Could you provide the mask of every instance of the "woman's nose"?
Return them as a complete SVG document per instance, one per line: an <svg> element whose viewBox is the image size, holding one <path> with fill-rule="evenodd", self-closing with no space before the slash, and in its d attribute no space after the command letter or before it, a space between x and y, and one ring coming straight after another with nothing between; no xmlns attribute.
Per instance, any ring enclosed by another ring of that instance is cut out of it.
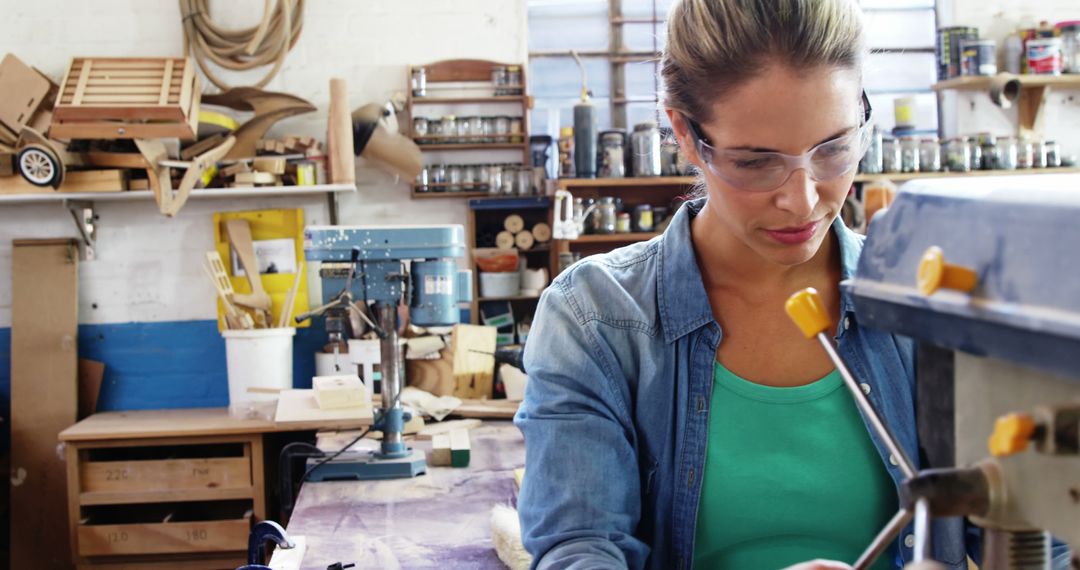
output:
<svg viewBox="0 0 1080 570"><path fill-rule="evenodd" d="M820 199L816 186L816 182L812 179L806 169L800 168L794 171L780 188L776 195L776 207L790 212L801 220L806 220L812 215Z"/></svg>

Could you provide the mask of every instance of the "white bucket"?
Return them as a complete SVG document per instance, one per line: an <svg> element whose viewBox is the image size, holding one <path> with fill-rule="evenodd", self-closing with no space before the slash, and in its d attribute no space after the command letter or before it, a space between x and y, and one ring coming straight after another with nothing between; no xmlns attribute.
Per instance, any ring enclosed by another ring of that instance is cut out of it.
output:
<svg viewBox="0 0 1080 570"><path fill-rule="evenodd" d="M260 418L270 420L274 418L279 391L293 389L293 338L297 329L291 327L247 330L227 330L222 332L226 345L229 397L229 415L239 418Z"/></svg>

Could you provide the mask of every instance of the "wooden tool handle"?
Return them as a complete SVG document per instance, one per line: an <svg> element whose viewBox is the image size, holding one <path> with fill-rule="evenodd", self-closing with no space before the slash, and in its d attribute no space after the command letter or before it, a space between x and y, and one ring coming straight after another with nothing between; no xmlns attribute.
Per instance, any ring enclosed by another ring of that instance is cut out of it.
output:
<svg viewBox="0 0 1080 570"><path fill-rule="evenodd" d="M245 272L254 294L258 296L265 294L262 284L253 245L249 224L246 220L236 219L225 221L226 231L232 248L236 251Z"/></svg>

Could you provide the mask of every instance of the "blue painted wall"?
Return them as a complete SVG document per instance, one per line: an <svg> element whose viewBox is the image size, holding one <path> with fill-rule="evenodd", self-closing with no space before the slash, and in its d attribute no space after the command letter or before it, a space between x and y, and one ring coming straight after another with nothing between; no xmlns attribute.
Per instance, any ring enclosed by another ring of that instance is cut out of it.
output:
<svg viewBox="0 0 1080 570"><path fill-rule="evenodd" d="M198 321L93 325L80 325L78 333L79 357L106 363L98 407L99 411L207 407L222 407L228 405L228 391L224 342L217 329L216 320ZM298 388L309 388L314 369L314 354L326 341L325 331L320 320L311 327L298 329L294 341L294 385ZM10 328L0 328L0 395L3 399L5 417L10 396Z"/></svg>

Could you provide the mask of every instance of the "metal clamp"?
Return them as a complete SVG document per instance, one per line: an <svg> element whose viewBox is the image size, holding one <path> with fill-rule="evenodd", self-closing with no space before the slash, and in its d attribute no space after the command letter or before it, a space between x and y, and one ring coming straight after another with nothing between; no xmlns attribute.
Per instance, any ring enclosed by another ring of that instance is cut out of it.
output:
<svg viewBox="0 0 1080 570"><path fill-rule="evenodd" d="M97 223L98 219L93 202L78 200L66 200L65 205L72 217L80 236L80 258L85 261L92 261L96 259L96 253Z"/></svg>

